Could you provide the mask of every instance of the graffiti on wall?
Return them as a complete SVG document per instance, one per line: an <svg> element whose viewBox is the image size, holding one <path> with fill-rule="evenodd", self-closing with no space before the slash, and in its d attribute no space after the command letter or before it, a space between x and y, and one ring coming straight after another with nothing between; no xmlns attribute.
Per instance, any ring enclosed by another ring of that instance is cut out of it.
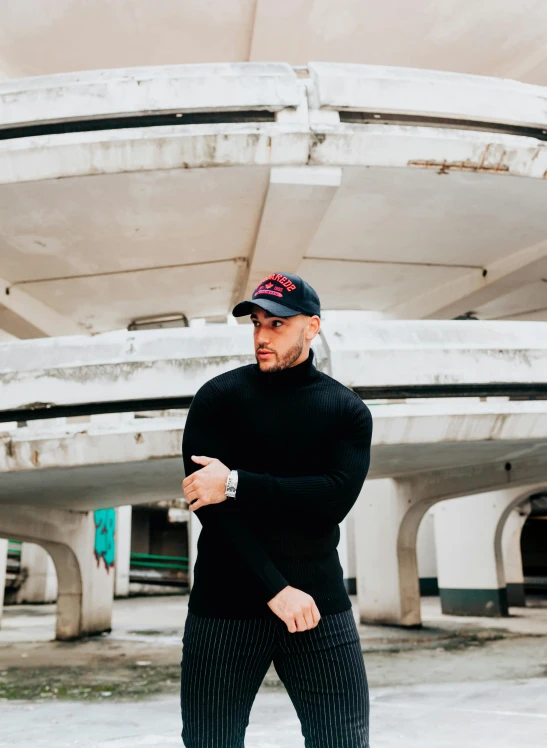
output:
<svg viewBox="0 0 547 748"><path fill-rule="evenodd" d="M107 572L114 566L115 558L115 542L116 512L114 508L108 509L99 509L94 511L95 527L95 535L94 554L99 568L102 558Z"/></svg>

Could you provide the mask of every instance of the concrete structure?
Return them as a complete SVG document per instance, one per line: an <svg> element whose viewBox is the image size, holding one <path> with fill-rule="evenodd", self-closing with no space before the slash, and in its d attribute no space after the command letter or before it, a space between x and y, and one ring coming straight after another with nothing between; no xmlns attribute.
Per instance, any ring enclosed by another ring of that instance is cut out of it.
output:
<svg viewBox="0 0 547 748"><path fill-rule="evenodd" d="M5 80L0 85L3 138L0 142L1 268L2 307L0 329L19 338L124 329L137 318L177 314L187 317L225 318L234 303L272 269L272 256L282 269L303 273L317 289L326 309L362 309L392 319L449 318L472 311L482 318L545 319L547 303L542 278L547 275L544 198L547 151L543 146L547 128L546 89L528 83L442 72L344 64L333 61L295 70L286 63L208 64L114 69Z"/></svg>
<svg viewBox="0 0 547 748"><path fill-rule="evenodd" d="M523 565L521 549L521 539L522 529L531 511L531 502L526 501L513 509L507 518L502 532L502 551L503 565L507 594L508 606L522 607L526 604L524 584Z"/></svg>
<svg viewBox="0 0 547 748"><path fill-rule="evenodd" d="M434 519L434 507L426 513L419 526L416 544L417 560L420 588L420 594L423 596L438 595L437 564Z"/></svg>
<svg viewBox="0 0 547 748"><path fill-rule="evenodd" d="M435 525L437 548L438 576L442 609L444 613L456 615L500 616L508 614L508 599L502 552L502 537L504 526L513 509L532 492L516 487L480 494L442 503L435 511Z"/></svg>
<svg viewBox="0 0 547 748"><path fill-rule="evenodd" d="M14 600L17 604L26 603L46 603L55 601L57 597L57 578L54 564L50 555L41 547L32 543L22 543L20 560L23 579L21 586L16 592Z"/></svg>
<svg viewBox="0 0 547 748"><path fill-rule="evenodd" d="M420 623L416 536L420 521L429 507L444 499L507 488L544 485L547 438L544 402L501 401L498 396L489 402L469 399L374 406L374 449L370 477L354 517L357 586L362 620L413 625ZM0 469L4 474L0 484L1 532L10 537L39 542L47 548L61 539L53 533L50 511L74 527L76 540L62 536L82 566L80 589L82 608L70 626L60 626L61 637L108 626L106 613L90 624L88 600L100 575L111 597L113 584L103 565L95 566L88 525L93 511L141 503L179 498L182 473L180 451L184 413L178 418L103 417L67 425L38 422L32 427L11 429L1 438ZM202 329L107 334L91 338L64 338L6 343L1 346L2 418L13 420L47 414L58 416L65 409L112 409L186 406L199 385L219 372L250 361L248 328L217 326L205 335ZM547 340L542 323L440 322L346 324L326 322L318 348L318 363L356 391L378 397L390 392L413 394L512 391L526 381L527 392L539 392L547 379ZM9 519L20 512L37 519L32 539L14 531ZM60 593L73 589L73 581L60 581ZM382 569L376 578L370 569Z"/></svg>
<svg viewBox="0 0 547 748"><path fill-rule="evenodd" d="M116 511L116 532L115 536L116 550L115 576L114 593L116 597L127 597L129 594L129 586L130 582L129 578L131 545L131 526L132 508L130 504L125 506L119 506Z"/></svg>
<svg viewBox="0 0 547 748"><path fill-rule="evenodd" d="M0 532L5 536L40 544L51 556L55 564L58 582L57 616L56 637L61 640L73 639L85 635L110 630L112 601L114 587L113 558L113 542L109 545L112 530L97 512L64 511L54 508L40 511L22 503L0 504Z"/></svg>
<svg viewBox="0 0 547 748"><path fill-rule="evenodd" d="M17 13L6 14L1 33L0 77L13 78L89 69L204 62L283 60L299 66L311 59L400 66L509 77L538 84L547 85L547 56L538 30L547 24L547 11L541 2L520 7L506 0L478 0L471 9L465 0L455 0L447 5L436 5L415 0L377 4L373 0L293 3L286 0L227 0L212 2L207 9L189 0L140 0L138 14L130 0L97 0L91 6L83 0L69 0L52 4L47 11L39 0L21 0ZM102 40L100 47L91 40L100 36Z"/></svg>

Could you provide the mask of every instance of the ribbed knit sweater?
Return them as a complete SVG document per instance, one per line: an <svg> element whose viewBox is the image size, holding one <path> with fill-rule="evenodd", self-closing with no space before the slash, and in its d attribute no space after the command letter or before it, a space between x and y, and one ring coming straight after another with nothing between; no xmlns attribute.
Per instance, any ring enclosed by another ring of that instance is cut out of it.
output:
<svg viewBox="0 0 547 748"><path fill-rule="evenodd" d="M186 476L202 468L191 460L192 454L217 458L230 469L239 471L236 498L203 507L195 512L202 524L189 607L193 614L221 618L273 617L266 603L288 584L312 595L322 615L344 611L351 608L337 551L340 536L339 525L354 504L360 492L369 467L372 420L370 411L357 395L337 381L315 369L312 350L308 359L299 365L272 373L262 372L257 364L246 365L211 379L195 395L185 425L182 448Z"/></svg>

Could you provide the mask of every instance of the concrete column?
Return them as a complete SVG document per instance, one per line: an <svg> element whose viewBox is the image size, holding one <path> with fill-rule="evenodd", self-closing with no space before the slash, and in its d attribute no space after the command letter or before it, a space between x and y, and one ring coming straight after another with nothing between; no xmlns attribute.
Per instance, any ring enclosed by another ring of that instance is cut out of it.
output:
<svg viewBox="0 0 547 748"><path fill-rule="evenodd" d="M355 505L345 519L346 527L347 568L347 573L345 573L346 586L348 593L353 595L357 594L356 583L357 574L356 567L355 527L356 507Z"/></svg>
<svg viewBox="0 0 547 748"><path fill-rule="evenodd" d="M357 568L357 590L361 622L417 626L421 625L420 600L416 550L416 539L419 523L431 504L416 497L405 483L391 479L367 481L356 504L355 525L355 541Z"/></svg>
<svg viewBox="0 0 547 748"><path fill-rule="evenodd" d="M194 513L195 512L190 511L188 525L188 576L189 588L191 589L193 582L193 572L194 566L197 556L197 545L202 526L199 520Z"/></svg>
<svg viewBox="0 0 547 748"><path fill-rule="evenodd" d="M419 526L417 540L417 556L420 590L421 596L431 596L438 595L438 588L436 554L434 523L434 515L435 507L432 507L424 516Z"/></svg>
<svg viewBox="0 0 547 748"><path fill-rule="evenodd" d="M131 539L132 505L117 507L116 536L115 534L116 548L115 579L115 597L127 597L129 593L130 561L131 549Z"/></svg>
<svg viewBox="0 0 547 748"><path fill-rule="evenodd" d="M15 505L0 505L0 525L4 534L14 539L39 544L51 555L57 572L58 587L56 639L66 640L110 630L114 584L116 510L104 509L88 512L80 512Z"/></svg>
<svg viewBox="0 0 547 748"><path fill-rule="evenodd" d="M504 524L515 503L523 493L523 487L478 494L443 502L435 508L435 529L439 586L442 610L444 614L478 616L508 616L508 600L503 565L501 538Z"/></svg>
<svg viewBox="0 0 547 748"><path fill-rule="evenodd" d="M526 603L524 587L524 580L520 540L523 526L531 511L531 505L528 501L512 510L506 521L502 534L502 554L507 592L508 606L513 607L524 607Z"/></svg>
<svg viewBox="0 0 547 748"><path fill-rule="evenodd" d="M25 579L15 596L15 603L20 604L37 604L54 602L57 597L57 578L53 560L43 548L33 543L21 543L21 566Z"/></svg>
<svg viewBox="0 0 547 748"><path fill-rule="evenodd" d="M0 628L2 619L5 587L5 582L7 558L8 543L7 539L0 538Z"/></svg>

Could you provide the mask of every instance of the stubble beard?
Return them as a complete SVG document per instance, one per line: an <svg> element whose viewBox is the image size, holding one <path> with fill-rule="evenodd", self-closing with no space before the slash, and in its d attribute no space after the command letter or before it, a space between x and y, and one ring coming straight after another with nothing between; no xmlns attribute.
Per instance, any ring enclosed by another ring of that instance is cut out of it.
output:
<svg viewBox="0 0 547 748"><path fill-rule="evenodd" d="M274 373L291 367L300 357L304 348L305 337L303 331L297 341L281 358L276 352L272 353L275 357L275 363L267 368L262 368L260 360L259 365L263 373Z"/></svg>

